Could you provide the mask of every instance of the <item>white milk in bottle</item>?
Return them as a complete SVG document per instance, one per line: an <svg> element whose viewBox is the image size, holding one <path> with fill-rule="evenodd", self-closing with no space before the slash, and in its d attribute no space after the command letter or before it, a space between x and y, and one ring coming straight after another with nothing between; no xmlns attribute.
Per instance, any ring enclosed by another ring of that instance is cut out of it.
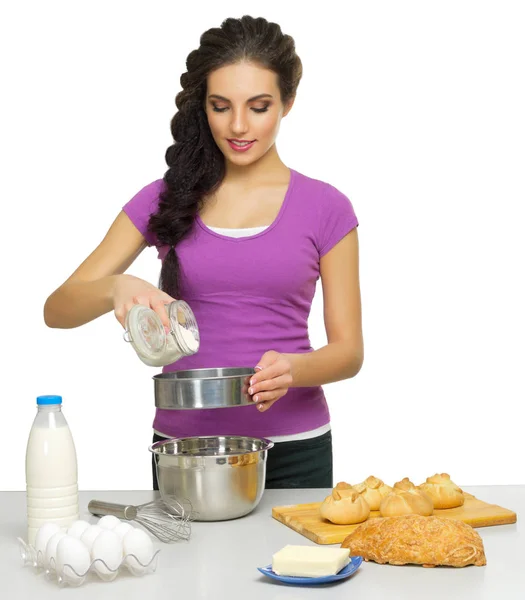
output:
<svg viewBox="0 0 525 600"><path fill-rule="evenodd" d="M79 512L77 474L77 462L75 446L69 427L61 409L62 400L61 396L38 396L37 401L38 411L31 428L26 451L26 483L27 497L28 543L34 545L37 530L45 523L52 522L65 530L75 521L79 519Z"/></svg>

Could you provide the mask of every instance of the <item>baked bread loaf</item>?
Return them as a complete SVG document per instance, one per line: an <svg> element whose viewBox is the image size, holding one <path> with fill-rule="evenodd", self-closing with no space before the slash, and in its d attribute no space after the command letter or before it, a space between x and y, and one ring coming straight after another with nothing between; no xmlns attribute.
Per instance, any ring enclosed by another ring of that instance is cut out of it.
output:
<svg viewBox="0 0 525 600"><path fill-rule="evenodd" d="M339 490L334 488L331 495L326 497L319 509L321 517L330 521L335 524L346 525L364 522L369 517L370 511L370 507L361 495L354 490Z"/></svg>
<svg viewBox="0 0 525 600"><path fill-rule="evenodd" d="M433 503L435 509L445 509L458 507L463 505L465 500L463 492L455 483L451 481L449 474L448 473L436 474L427 478L425 483L421 484L419 488L429 495L432 499Z"/></svg>
<svg viewBox="0 0 525 600"><path fill-rule="evenodd" d="M409 514L415 514L423 516L430 516L433 512L433 502L430 496L426 494L423 490L418 489L408 478L404 478L401 482L397 482L391 492L382 498L380 506L380 513L382 517L391 517Z"/></svg>
<svg viewBox="0 0 525 600"><path fill-rule="evenodd" d="M354 485L354 489L362 495L370 507L371 510L379 510L382 498L392 491L391 487L387 485L381 480L373 476L369 476L364 482Z"/></svg>
<svg viewBox="0 0 525 600"><path fill-rule="evenodd" d="M350 556L362 556L366 561L370 560L381 564L388 563L393 565L418 564L427 567L442 565L454 567L463 567L469 565L483 566L487 563L482 540L478 533L469 525L457 520L434 516L405 515L396 517L374 518L360 525L349 535L344 540L341 547L350 549Z"/></svg>

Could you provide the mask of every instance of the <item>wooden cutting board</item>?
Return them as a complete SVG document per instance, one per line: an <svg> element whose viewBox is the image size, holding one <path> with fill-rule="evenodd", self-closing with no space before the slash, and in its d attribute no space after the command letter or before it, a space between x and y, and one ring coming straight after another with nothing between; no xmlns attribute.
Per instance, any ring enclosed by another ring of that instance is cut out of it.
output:
<svg viewBox="0 0 525 600"><path fill-rule="evenodd" d="M301 504L277 507L272 508L272 517L318 544L337 544L342 542L346 536L352 532L359 525L337 525L323 519L319 515L320 502L308 504ZM474 527L481 527L514 523L518 520L516 513L500 506L486 503L465 492L465 501L462 507L443 510L434 510L433 515L460 520ZM369 518L381 518L379 511L372 511Z"/></svg>

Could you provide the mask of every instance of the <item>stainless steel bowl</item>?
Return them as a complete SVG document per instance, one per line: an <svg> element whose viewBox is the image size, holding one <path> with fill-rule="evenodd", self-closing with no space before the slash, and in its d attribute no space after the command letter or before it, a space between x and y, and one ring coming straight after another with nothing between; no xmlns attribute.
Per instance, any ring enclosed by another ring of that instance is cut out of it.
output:
<svg viewBox="0 0 525 600"><path fill-rule="evenodd" d="M162 409L198 409L243 406L254 405L253 401L248 393L249 377L255 373L254 368L219 368L186 370L163 373L153 376L154 384L155 406Z"/></svg>
<svg viewBox="0 0 525 600"><path fill-rule="evenodd" d="M161 498L167 496L175 496L182 502L190 501L193 518L198 521L218 521L238 518L250 513L258 504L264 492L266 472L267 452L275 444L266 439L238 436L201 436L197 437L175 438L159 441L149 447L155 458L157 476Z"/></svg>

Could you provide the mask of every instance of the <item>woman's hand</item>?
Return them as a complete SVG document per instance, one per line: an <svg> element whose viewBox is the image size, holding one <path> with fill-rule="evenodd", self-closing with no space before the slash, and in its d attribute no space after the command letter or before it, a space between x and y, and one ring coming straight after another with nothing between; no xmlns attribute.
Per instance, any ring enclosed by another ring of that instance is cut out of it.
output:
<svg viewBox="0 0 525 600"><path fill-rule="evenodd" d="M151 308L157 313L166 329L170 330L170 324L165 305L175 300L172 297L146 281L131 275L124 274L119 276L113 289L113 296L114 314L120 324L124 327L127 313L135 304L143 305Z"/></svg>
<svg viewBox="0 0 525 600"><path fill-rule="evenodd" d="M284 396L292 385L293 381L291 370L291 363L284 355L274 351L269 351L264 354L255 369L257 372L249 380L249 387L248 392L252 397L258 408L261 412L267 410L279 399Z"/></svg>

